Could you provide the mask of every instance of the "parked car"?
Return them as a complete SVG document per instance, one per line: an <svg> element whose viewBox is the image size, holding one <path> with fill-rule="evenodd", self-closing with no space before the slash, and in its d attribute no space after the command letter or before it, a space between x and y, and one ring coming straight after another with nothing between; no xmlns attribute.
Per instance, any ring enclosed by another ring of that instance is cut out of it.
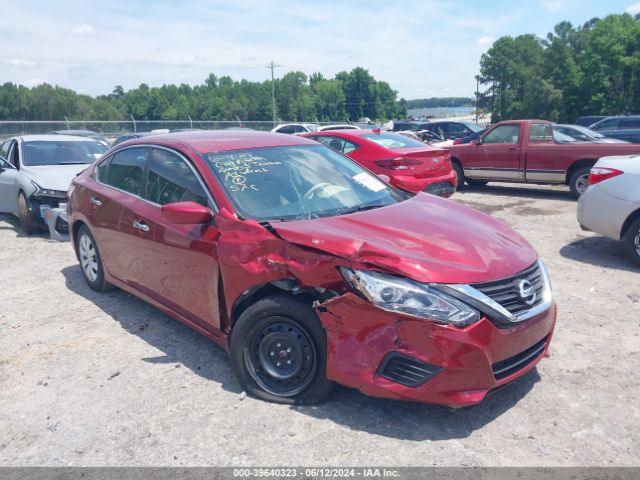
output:
<svg viewBox="0 0 640 480"><path fill-rule="evenodd" d="M394 132L411 130L412 131L427 130L426 126L430 123L429 122L407 121L397 120L393 120L391 129Z"/></svg>
<svg viewBox="0 0 640 480"><path fill-rule="evenodd" d="M302 135L319 142L349 157L375 174L388 176L390 185L409 192L424 192L447 197L451 196L455 191L456 179L447 151L395 133L364 130L340 130L328 132L315 132Z"/></svg>
<svg viewBox="0 0 640 480"><path fill-rule="evenodd" d="M633 143L640 143L640 115L632 115L628 116L624 116L608 117L593 124L590 128L608 137L627 141Z"/></svg>
<svg viewBox="0 0 640 480"><path fill-rule="evenodd" d="M590 171L589 186L580 198L578 205L578 220L583 229L594 231L613 239L622 241L626 254L640 267L640 156L626 156L624 157L605 157L600 159Z"/></svg>
<svg viewBox="0 0 640 480"><path fill-rule="evenodd" d="M287 124L281 124L273 128L271 132L277 133L288 134L295 134L316 131L319 126L318 124L304 123L289 123Z"/></svg>
<svg viewBox="0 0 640 480"><path fill-rule="evenodd" d="M630 143L622 140L607 137L587 127L577 125L563 124L553 124L554 133L558 132L568 136L576 140L585 141L596 143Z"/></svg>
<svg viewBox="0 0 640 480"><path fill-rule="evenodd" d="M581 116L576 120L575 124L581 126L589 127L595 123L605 118L607 118L607 116Z"/></svg>
<svg viewBox="0 0 640 480"><path fill-rule="evenodd" d="M289 404L318 402L328 395L334 382L356 388L368 395L456 406L477 404L490 392L522 376L543 358L553 334L556 312L547 271L531 245L515 231L490 216L454 202L424 194L407 195L388 186L371 173L328 147L301 137L249 131L207 131L143 138L111 149L102 160L76 177L69 195L72 238L85 281L96 292L117 286L157 307L226 349L241 389L260 399Z"/></svg>
<svg viewBox="0 0 640 480"><path fill-rule="evenodd" d="M50 135L68 135L86 137L99 142L103 144L105 147L109 147L109 142L103 136L96 132L88 130L58 130L49 132Z"/></svg>
<svg viewBox="0 0 640 480"><path fill-rule="evenodd" d="M548 184L567 184L576 198L586 189L589 172L598 159L604 156L634 154L640 153L640 146L631 144L599 144L577 141L556 142L551 122L541 120L513 120L498 123L489 129L476 140L469 143L450 146L451 160L458 174L458 189L465 181L472 185L485 184L489 181L497 181Z"/></svg>
<svg viewBox="0 0 640 480"><path fill-rule="evenodd" d="M150 135L154 135L157 133L147 132L137 132L133 133L129 133L121 135L116 138L111 145L111 147L115 146L126 141L133 139L145 137Z"/></svg>
<svg viewBox="0 0 640 480"><path fill-rule="evenodd" d="M459 138L454 140L453 143L455 145L471 143L472 141L476 140L488 130L486 128L481 130L474 132L470 134L465 137Z"/></svg>
<svg viewBox="0 0 640 480"><path fill-rule="evenodd" d="M317 132L338 130L360 130L362 129L358 126L353 124L333 124L329 125L325 125L319 126L316 130Z"/></svg>
<svg viewBox="0 0 640 480"><path fill-rule="evenodd" d="M472 122L462 121L434 121L424 125L424 129L438 133L444 140L453 140L465 137L481 130L483 128Z"/></svg>
<svg viewBox="0 0 640 480"><path fill-rule="evenodd" d="M26 135L7 139L0 148L0 156L5 159L0 172L0 212L9 213L18 216L22 230L28 234L46 230L48 226L45 216L46 209L54 209L66 204L66 193L73 178L107 150L101 143L88 138L63 135ZM60 231L67 230L61 225Z"/></svg>

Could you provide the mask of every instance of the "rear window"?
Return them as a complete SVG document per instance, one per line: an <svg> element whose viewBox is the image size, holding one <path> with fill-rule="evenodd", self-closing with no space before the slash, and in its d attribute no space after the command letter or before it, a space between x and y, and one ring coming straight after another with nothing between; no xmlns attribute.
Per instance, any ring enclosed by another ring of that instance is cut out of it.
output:
<svg viewBox="0 0 640 480"><path fill-rule="evenodd" d="M384 147L392 149L400 148L423 147L426 145L421 142L402 135L389 133L370 133L360 136L364 138Z"/></svg>
<svg viewBox="0 0 640 480"><path fill-rule="evenodd" d="M551 124L532 124L530 129L529 140L531 142L549 142L554 141L553 129Z"/></svg>

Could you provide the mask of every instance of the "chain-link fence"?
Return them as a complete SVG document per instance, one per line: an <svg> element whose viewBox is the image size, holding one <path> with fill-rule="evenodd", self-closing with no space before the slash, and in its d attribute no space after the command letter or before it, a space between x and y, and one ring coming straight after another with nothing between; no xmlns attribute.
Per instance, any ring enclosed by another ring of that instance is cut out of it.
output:
<svg viewBox="0 0 640 480"><path fill-rule="evenodd" d="M96 132L110 140L122 134L134 132L146 132L157 130L206 129L224 129L242 126L258 130L269 130L273 128L273 122L267 121L199 121L193 120L159 121L133 120L126 121L4 121L0 121L0 140L17 135L40 134L46 134L53 131L64 130L88 130Z"/></svg>

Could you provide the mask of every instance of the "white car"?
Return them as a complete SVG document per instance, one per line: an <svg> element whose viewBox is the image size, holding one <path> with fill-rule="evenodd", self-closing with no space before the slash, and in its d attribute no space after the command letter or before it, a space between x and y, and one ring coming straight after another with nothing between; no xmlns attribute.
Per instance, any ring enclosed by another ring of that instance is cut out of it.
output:
<svg viewBox="0 0 640 480"><path fill-rule="evenodd" d="M85 137L61 135L26 135L6 139L0 148L0 212L13 214L19 218L22 229L28 234L46 230L49 224L46 214L47 210L62 208L66 205L66 193L73 178L108 150L99 142Z"/></svg>
<svg viewBox="0 0 640 480"><path fill-rule="evenodd" d="M340 130L344 130L353 129L351 130L362 129L359 126L351 124L333 124L329 125L324 125L320 126L315 130L317 131Z"/></svg>
<svg viewBox="0 0 640 480"><path fill-rule="evenodd" d="M313 132L317 130L319 126L318 124L306 123L288 123L286 124L281 124L273 128L271 132L277 133L290 134L298 134L302 133Z"/></svg>
<svg viewBox="0 0 640 480"><path fill-rule="evenodd" d="M613 239L622 241L627 255L640 266L640 154L630 156L621 156L603 157L592 167L589 177L589 185L585 192L580 196L578 203L578 221L584 229L593 231Z"/></svg>

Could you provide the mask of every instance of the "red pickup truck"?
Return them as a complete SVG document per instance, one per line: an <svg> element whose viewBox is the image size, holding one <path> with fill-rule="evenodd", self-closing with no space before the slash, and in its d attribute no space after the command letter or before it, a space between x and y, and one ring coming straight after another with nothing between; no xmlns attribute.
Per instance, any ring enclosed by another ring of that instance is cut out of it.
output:
<svg viewBox="0 0 640 480"><path fill-rule="evenodd" d="M640 153L640 144L599 144L576 141L556 141L551 122L542 120L501 121L489 129L476 140L470 143L444 147L451 151L451 161L458 175L458 189L466 182L470 185L483 185L490 181L515 182L543 184L567 184L576 198L587 188L589 170L599 158L607 156L634 154Z"/></svg>

